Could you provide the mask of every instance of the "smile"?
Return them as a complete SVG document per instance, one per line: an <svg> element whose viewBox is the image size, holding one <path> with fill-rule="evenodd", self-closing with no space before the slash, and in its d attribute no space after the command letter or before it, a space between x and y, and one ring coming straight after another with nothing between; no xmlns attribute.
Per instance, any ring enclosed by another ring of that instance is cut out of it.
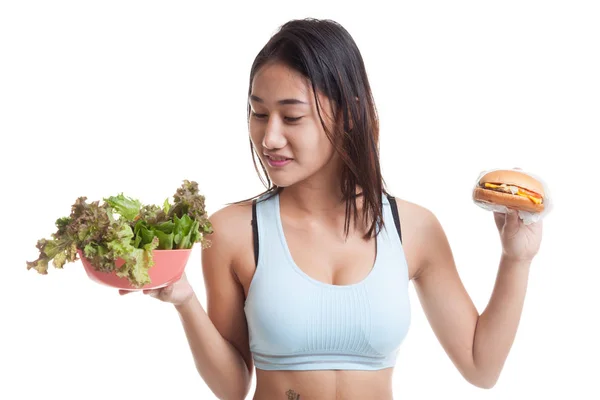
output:
<svg viewBox="0 0 600 400"><path fill-rule="evenodd" d="M282 167L290 163L294 159L284 158L273 158L267 155L266 157L268 164L272 167Z"/></svg>

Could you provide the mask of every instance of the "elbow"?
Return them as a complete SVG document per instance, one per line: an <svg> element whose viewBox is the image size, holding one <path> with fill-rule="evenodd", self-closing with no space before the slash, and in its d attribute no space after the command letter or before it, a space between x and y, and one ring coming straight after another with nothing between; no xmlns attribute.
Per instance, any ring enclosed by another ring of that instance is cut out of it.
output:
<svg viewBox="0 0 600 400"><path fill-rule="evenodd" d="M499 376L496 374L485 373L479 372L474 373L464 378L472 385L478 388L483 389L490 389L494 388L498 381Z"/></svg>
<svg viewBox="0 0 600 400"><path fill-rule="evenodd" d="M459 368L459 370L464 379L470 384L478 388L483 389L490 389L494 388L498 381L499 377L499 371L496 371L475 366L475 363L470 363L467 367L463 368Z"/></svg>
<svg viewBox="0 0 600 400"><path fill-rule="evenodd" d="M249 392L249 387L241 388L243 387L229 387L223 388L224 390L220 392L213 390L213 394L220 400L244 400L247 396Z"/></svg>
<svg viewBox="0 0 600 400"><path fill-rule="evenodd" d="M251 385L249 381L242 385L232 385L226 384L226 388L225 386L223 392L219 393L214 393L218 399L223 400L243 400L247 398L249 391L250 393Z"/></svg>
<svg viewBox="0 0 600 400"><path fill-rule="evenodd" d="M464 378L472 385L481 389L491 389L495 387L503 370L504 362L500 363L494 362L489 362L489 360L478 360L473 357L465 368L462 370Z"/></svg>
<svg viewBox="0 0 600 400"><path fill-rule="evenodd" d="M226 384L229 393L222 397L223 400L244 400L248 395L251 389L252 377L252 370L245 369L244 372L243 377L238 385L231 385L231 382Z"/></svg>
<svg viewBox="0 0 600 400"><path fill-rule="evenodd" d="M496 385L497 381L498 380L493 379L490 379L486 380L476 380L478 381L473 380L469 381L471 384L481 389L491 389Z"/></svg>

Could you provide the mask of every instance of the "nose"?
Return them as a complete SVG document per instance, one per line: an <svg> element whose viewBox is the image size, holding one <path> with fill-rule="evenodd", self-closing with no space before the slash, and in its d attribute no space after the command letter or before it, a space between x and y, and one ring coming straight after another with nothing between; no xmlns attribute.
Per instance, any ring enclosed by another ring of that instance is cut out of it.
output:
<svg viewBox="0 0 600 400"><path fill-rule="evenodd" d="M270 150L275 149L283 148L286 144L286 139L283 132L281 124L278 123L276 118L270 118L266 126L265 131L262 143L263 147Z"/></svg>

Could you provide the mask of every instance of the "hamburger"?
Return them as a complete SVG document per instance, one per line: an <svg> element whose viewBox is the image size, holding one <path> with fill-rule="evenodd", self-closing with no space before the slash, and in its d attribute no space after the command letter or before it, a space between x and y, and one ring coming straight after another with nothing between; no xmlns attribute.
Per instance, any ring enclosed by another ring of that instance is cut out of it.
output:
<svg viewBox="0 0 600 400"><path fill-rule="evenodd" d="M473 191L473 200L486 203L505 206L512 209L536 213L542 212L545 208L544 199L545 194L543 184L533 177L523 172L516 170L495 170L482 175Z"/></svg>

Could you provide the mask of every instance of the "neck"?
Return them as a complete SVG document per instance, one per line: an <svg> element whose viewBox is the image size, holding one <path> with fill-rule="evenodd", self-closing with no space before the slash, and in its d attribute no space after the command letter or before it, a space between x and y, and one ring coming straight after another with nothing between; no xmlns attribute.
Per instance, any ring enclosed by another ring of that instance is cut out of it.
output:
<svg viewBox="0 0 600 400"><path fill-rule="evenodd" d="M341 188L341 177L342 165L340 160L334 156L327 166L320 171L309 178L290 186L286 187L281 194L281 197L289 206L305 216L325 216L330 217L345 213L345 201L343 198Z"/></svg>
<svg viewBox="0 0 600 400"><path fill-rule="evenodd" d="M345 212L345 202L342 196L339 184L333 185L324 184L322 185L306 182L302 182L285 188L281 194L281 198L285 198L285 202L302 213L312 215L321 215L325 214L330 216L334 213Z"/></svg>

